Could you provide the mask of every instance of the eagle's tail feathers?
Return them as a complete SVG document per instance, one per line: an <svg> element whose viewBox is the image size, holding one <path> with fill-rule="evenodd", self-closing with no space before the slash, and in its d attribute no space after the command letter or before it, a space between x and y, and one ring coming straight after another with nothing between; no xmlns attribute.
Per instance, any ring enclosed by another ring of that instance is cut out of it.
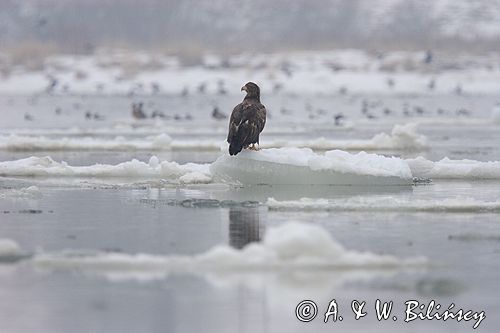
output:
<svg viewBox="0 0 500 333"><path fill-rule="evenodd" d="M229 153L231 156L236 155L243 149L243 146L240 144L234 142L230 144L229 149Z"/></svg>

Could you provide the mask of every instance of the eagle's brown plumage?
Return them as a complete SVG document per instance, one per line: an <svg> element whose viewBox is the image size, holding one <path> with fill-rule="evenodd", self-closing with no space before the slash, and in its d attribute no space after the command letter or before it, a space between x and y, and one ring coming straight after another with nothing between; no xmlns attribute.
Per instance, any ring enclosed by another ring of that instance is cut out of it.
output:
<svg viewBox="0 0 500 333"><path fill-rule="evenodd" d="M247 93L242 103L238 104L233 110L230 118L229 127L229 131L227 141L230 145L229 150L230 155L236 155L244 148L256 143L259 144L259 136L265 126L266 118L266 107L260 103L260 89L254 82L249 82L241 88L242 91L246 91Z"/></svg>

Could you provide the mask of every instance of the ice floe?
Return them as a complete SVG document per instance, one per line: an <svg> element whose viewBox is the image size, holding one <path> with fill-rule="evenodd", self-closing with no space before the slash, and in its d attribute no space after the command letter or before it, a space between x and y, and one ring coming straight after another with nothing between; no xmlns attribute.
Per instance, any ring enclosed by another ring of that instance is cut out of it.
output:
<svg viewBox="0 0 500 333"><path fill-rule="evenodd" d="M330 233L322 227L316 225L294 222L289 222L279 226L269 228L261 243L251 243L240 250L232 248L226 245L218 245L204 253L192 256L184 255L167 255L104 253L74 253L37 254L33 259L33 263L39 268L60 270L64 269L81 271L85 273L104 274L120 273L135 276L139 274L167 275L172 274L199 274L227 272L272 272L302 270L314 271L337 270L359 270L387 268L416 267L427 264L425 257L402 259L394 256L348 250L331 237Z"/></svg>
<svg viewBox="0 0 500 333"><path fill-rule="evenodd" d="M462 213L479 213L483 212L500 213L500 201L487 202L478 200L471 198L454 198L430 200L424 199L402 199L388 196L386 197L356 197L345 199L319 199L301 198L300 200L278 201L273 198L269 198L266 203L270 210L297 211L358 211L381 212L439 212Z"/></svg>
<svg viewBox="0 0 500 333"><path fill-rule="evenodd" d="M19 135L13 134L5 136L0 136L0 150L23 151L62 151L67 150L71 151L90 150L94 151L111 150L117 151L140 150L154 151L169 150L219 150L225 146L224 139L174 140L165 133L154 136L150 136L139 139L120 136L112 138L78 137L52 137ZM426 136L417 133L417 124L412 123L404 125L395 125L390 134L380 133L368 140L343 140L320 138L299 140L295 139L267 139L261 143L261 148L302 147L320 150L342 149L347 150L422 150L428 148Z"/></svg>
<svg viewBox="0 0 500 333"><path fill-rule="evenodd" d="M0 189L0 198L12 198L33 199L39 199L43 197L43 195L39 188L36 186L28 186L30 187L26 187L17 189Z"/></svg>
<svg viewBox="0 0 500 333"><path fill-rule="evenodd" d="M89 166L71 166L64 162L57 162L49 157L33 157L12 161L0 162L0 176L17 177L70 177L93 178L141 178L164 179L176 182L191 183L206 183L211 181L211 176L208 170L209 165L192 163L184 164L179 164L175 162L161 161L153 155L147 163L135 159L115 165L97 164Z"/></svg>
<svg viewBox="0 0 500 333"><path fill-rule="evenodd" d="M0 149L15 151L60 151L67 150L74 151L89 150L93 151L112 150L117 151L140 150L156 151L161 150L170 150L172 141L171 137L165 134L160 134L153 137L147 137L143 139L130 139L120 136L110 139L101 139L89 137L79 138L70 138L66 137L60 138L54 138L27 136L12 135L0 137Z"/></svg>
<svg viewBox="0 0 500 333"><path fill-rule="evenodd" d="M412 185L416 179L500 179L500 162L484 162L469 160L451 160L447 158L437 162L429 161L422 157L407 160L362 152L355 154L339 150L335 150L317 153L308 148L271 148L258 151L245 150L236 156L232 157L225 153L211 164L201 164L193 163L181 164L169 161L161 161L154 155L147 163L135 159L114 165L98 164L87 166L72 166L63 161L58 162L49 157L30 157L17 160L0 162L0 177L39 177L80 178L132 180L164 180L168 183L187 184L204 184L216 182L234 184L302 185L306 184L313 185ZM11 191L11 197L15 195L34 198L40 194L33 188L21 192Z"/></svg>
<svg viewBox="0 0 500 333"><path fill-rule="evenodd" d="M0 264L9 263L14 263L29 257L29 255L25 254L21 249L17 242L10 239L4 239L0 239Z"/></svg>
<svg viewBox="0 0 500 333"><path fill-rule="evenodd" d="M20 253L20 248L18 244L14 241L10 239L0 239L0 257L8 256L12 255L16 255Z"/></svg>
<svg viewBox="0 0 500 333"><path fill-rule="evenodd" d="M453 160L446 158L436 162L430 161L422 157L417 157L419 158L405 160L408 164L414 176L418 177L436 179L468 179L472 180L477 179L500 179L500 162L496 161L484 162L472 160Z"/></svg>
<svg viewBox="0 0 500 333"><path fill-rule="evenodd" d="M210 167L210 171L215 178L226 181L244 184L325 184L348 185L409 185L412 181L412 174L407 163L398 158L391 158L363 152L352 154L339 150L329 151L324 154L318 154L307 148L276 148L257 151L243 151L235 157L224 155L218 158Z"/></svg>

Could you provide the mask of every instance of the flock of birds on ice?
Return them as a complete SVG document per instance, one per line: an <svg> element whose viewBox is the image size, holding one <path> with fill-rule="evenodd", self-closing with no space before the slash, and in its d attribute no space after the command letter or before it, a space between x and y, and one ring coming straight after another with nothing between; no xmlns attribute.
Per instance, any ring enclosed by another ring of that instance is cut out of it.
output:
<svg viewBox="0 0 500 333"><path fill-rule="evenodd" d="M367 119L381 119L386 117L397 116L410 118L414 117L431 116L435 115L440 116L459 116L466 117L471 115L471 110L464 108L459 108L455 110L440 108L432 110L420 105L412 105L409 103L404 103L401 109L392 108L385 105L383 100L379 98L364 98L358 95L349 95L347 88L341 88L339 92L340 95L358 103L360 115ZM179 114L170 114L159 109L153 101L138 101L131 103L129 112L133 119L139 120L150 119L158 119L180 121L190 121L196 118L191 113ZM296 110L283 106L277 110L282 116L291 116L299 114L303 114L304 109L309 120L330 118L336 126L342 126L348 115L342 112L333 112L321 107L315 107L311 101L306 101L300 110ZM80 102L76 102L72 104L73 111L83 111L83 117L89 121L101 121L106 119L105 115L85 108L84 104ZM215 121L222 121L228 119L228 110L224 110L213 101L206 110L207 114ZM181 97L187 98L193 95L202 96L206 94L206 88L207 84L204 82L197 87L196 91L190 93L187 87L182 90ZM224 95L228 94L223 81L219 79L218 83L219 87L218 95ZM35 116L27 111L24 115L24 121L35 121ZM28 97L28 104L32 105L36 105L37 101L37 96ZM462 87L458 84L455 90L455 95L461 95L464 93ZM55 116L59 116L63 114L63 109L59 106L54 109ZM396 84L394 80L389 78L387 81L388 86L393 86ZM429 89L435 85L435 80L429 81ZM274 93L281 90L281 86L278 88L273 88ZM273 110L268 113L268 118L272 118ZM155 85L158 93L161 91L159 85ZM132 94L128 96L132 98L138 98ZM51 82L51 87L55 84Z"/></svg>

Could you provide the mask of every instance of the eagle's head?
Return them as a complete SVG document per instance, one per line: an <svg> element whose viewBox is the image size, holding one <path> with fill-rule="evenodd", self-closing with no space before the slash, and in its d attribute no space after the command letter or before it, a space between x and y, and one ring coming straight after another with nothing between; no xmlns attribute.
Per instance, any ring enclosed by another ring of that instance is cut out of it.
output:
<svg viewBox="0 0 500 333"><path fill-rule="evenodd" d="M260 99L260 89L256 84L252 82L247 82L241 89L241 91L245 91L247 92L246 99L249 98L255 98Z"/></svg>

